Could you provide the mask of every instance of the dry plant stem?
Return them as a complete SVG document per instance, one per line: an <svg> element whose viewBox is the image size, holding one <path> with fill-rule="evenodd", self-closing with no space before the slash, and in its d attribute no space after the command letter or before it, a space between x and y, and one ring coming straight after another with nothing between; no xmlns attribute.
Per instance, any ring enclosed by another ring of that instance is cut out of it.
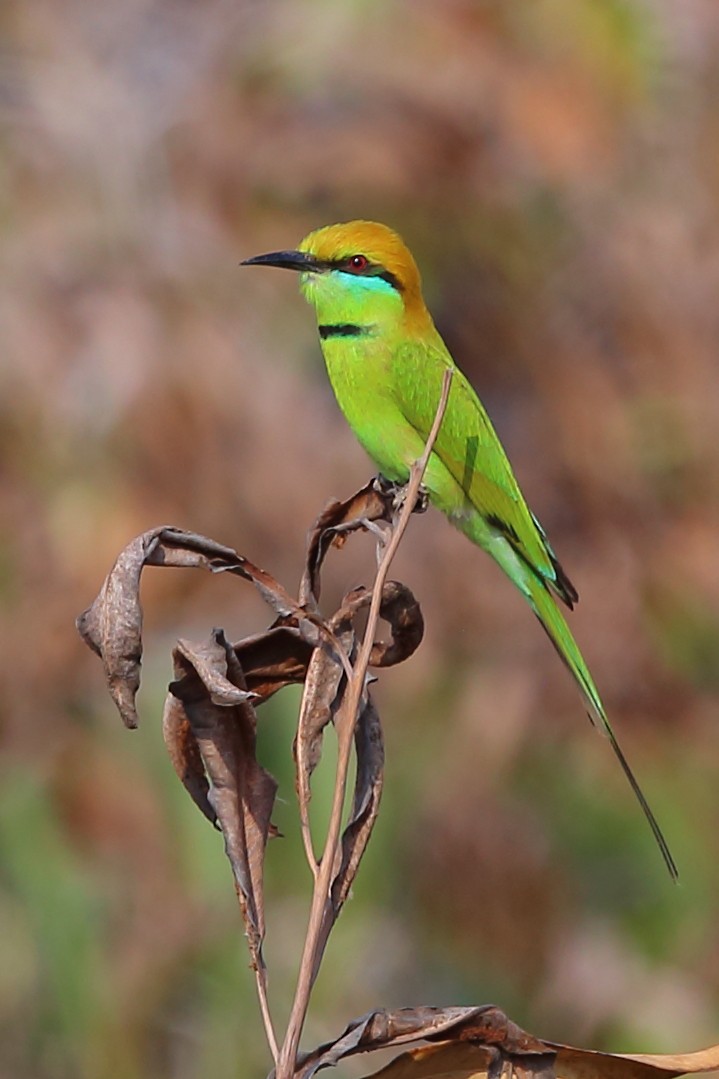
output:
<svg viewBox="0 0 719 1079"><path fill-rule="evenodd" d="M453 372L450 368L445 373L436 414L422 456L411 468L401 510L377 570L365 632L338 720L338 759L332 807L326 842L315 880L310 913L295 995L284 1041L277 1064L276 1079L293 1079L299 1043L309 1003L310 994L328 935L324 930L333 878L338 859L342 816L354 733L379 616L383 590L389 568L408 524L416 502L423 477L446 410Z"/></svg>
<svg viewBox="0 0 719 1079"><path fill-rule="evenodd" d="M278 1061L279 1049L274 1026L269 1007L266 970L255 966L254 970L259 1007L268 1043L275 1065Z"/></svg>
<svg viewBox="0 0 719 1079"><path fill-rule="evenodd" d="M255 965L254 968L257 992L261 1015L268 1043L275 1065L277 1065L279 1054L279 1048L269 1005L267 988L267 972L264 966Z"/></svg>
<svg viewBox="0 0 719 1079"><path fill-rule="evenodd" d="M311 833L309 826L309 822L306 818L301 821L301 832L304 849L307 862L314 879L317 880L320 870L320 866L317 862L313 846Z"/></svg>

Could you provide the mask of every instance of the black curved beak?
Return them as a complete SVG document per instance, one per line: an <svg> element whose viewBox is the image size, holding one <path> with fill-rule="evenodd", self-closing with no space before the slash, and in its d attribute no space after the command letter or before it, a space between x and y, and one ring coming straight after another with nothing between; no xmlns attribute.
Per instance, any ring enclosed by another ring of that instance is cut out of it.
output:
<svg viewBox="0 0 719 1079"><path fill-rule="evenodd" d="M320 272L321 268L316 259L302 252L290 250L270 253L256 256L242 261L240 265L263 265L283 268L300 272Z"/></svg>

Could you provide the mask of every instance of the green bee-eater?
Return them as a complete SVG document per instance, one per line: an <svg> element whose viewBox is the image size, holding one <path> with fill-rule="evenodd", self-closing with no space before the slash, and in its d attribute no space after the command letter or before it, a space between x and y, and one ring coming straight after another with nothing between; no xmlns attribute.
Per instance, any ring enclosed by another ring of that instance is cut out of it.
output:
<svg viewBox="0 0 719 1079"><path fill-rule="evenodd" d="M411 464L421 456L439 401L444 372L450 367L454 372L445 415L423 479L430 501L474 543L491 555L526 599L579 686L590 709L590 717L600 722L647 818L672 877L677 878L677 868L657 822L617 742L592 677L557 604L558 598L571 608L579 596L558 561L540 525L526 503L491 421L469 382L455 364L433 322L422 296L420 275L413 256L399 236L386 226L364 220L324 227L309 234L296 249L253 257L244 263L282 267L300 272L300 289L316 311L320 339L329 377L340 407L357 438L386 478L401 484L407 481Z"/></svg>

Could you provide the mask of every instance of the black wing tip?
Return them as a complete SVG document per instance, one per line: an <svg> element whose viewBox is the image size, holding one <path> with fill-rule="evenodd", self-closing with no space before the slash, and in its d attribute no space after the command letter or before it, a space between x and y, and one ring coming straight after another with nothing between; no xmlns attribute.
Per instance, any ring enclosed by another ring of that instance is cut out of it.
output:
<svg viewBox="0 0 719 1079"><path fill-rule="evenodd" d="M544 571L540 571L528 558L524 550L519 536L515 528L496 514L489 514L486 518L487 523L502 533L517 554L533 573L549 589L571 610L578 601L579 594L553 552L546 539L546 535L536 517L532 514L532 519L542 540L554 574L553 579Z"/></svg>
<svg viewBox="0 0 719 1079"><path fill-rule="evenodd" d="M564 570L547 539L547 535L535 514L530 511L531 517L542 541L554 572L554 580L550 579L545 574L545 583L566 605L571 611L580 598L577 590Z"/></svg>
<svg viewBox="0 0 719 1079"><path fill-rule="evenodd" d="M552 584L554 590L558 596L571 611L579 599L579 593L555 556L550 555L553 568L555 572L555 578Z"/></svg>

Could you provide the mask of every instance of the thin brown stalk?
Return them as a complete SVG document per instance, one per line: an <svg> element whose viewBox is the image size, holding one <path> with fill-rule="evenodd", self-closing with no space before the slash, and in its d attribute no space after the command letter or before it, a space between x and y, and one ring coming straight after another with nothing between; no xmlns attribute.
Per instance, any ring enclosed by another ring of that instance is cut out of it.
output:
<svg viewBox="0 0 719 1079"><path fill-rule="evenodd" d="M294 1000L276 1071L276 1079L293 1079L301 1034L308 1009L311 990L328 936L324 930L333 878L338 860L342 817L355 727L360 704L365 688L368 665L378 623L383 590L389 568L405 531L417 500L422 480L445 413L453 374L452 368L445 372L436 414L421 458L412 466L401 509L382 556L375 579L365 633L352 673L338 721L338 758L332 808L326 841L314 884L312 901Z"/></svg>
<svg viewBox="0 0 719 1079"><path fill-rule="evenodd" d="M267 986L267 973L265 967L256 964L254 968L257 994L263 1023L268 1043L275 1065L277 1065L279 1054L279 1048L269 1005Z"/></svg>

